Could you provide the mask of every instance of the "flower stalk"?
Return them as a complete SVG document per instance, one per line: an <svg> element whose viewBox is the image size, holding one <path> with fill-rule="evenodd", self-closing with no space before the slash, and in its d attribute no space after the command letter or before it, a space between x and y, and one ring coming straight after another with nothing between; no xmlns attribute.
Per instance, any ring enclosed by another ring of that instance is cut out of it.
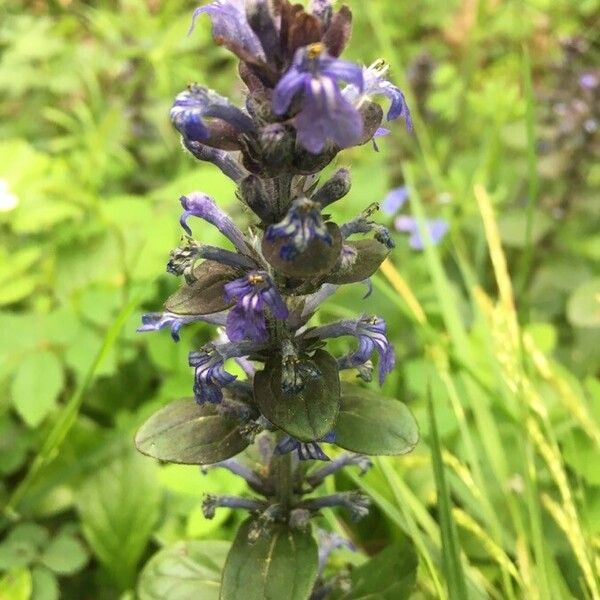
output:
<svg viewBox="0 0 600 600"><path fill-rule="evenodd" d="M344 166L322 182L322 172L343 149L366 144L381 135L383 121L403 118L410 129L410 116L401 91L388 80L387 68L382 61L368 67L339 58L350 37L352 14L345 5L335 12L331 0L312 0L306 10L285 0L216 0L194 11L192 29L207 15L216 41L239 58L239 73L245 85L245 104L240 108L208 87L193 83L175 98L170 118L191 158L212 163L237 184L237 196L251 214L249 223L238 223L209 195L196 191L181 196L183 244L172 252L166 271L184 279L179 290L166 301L166 312L145 314L140 331L170 328L175 341L179 341L182 329L201 321L219 326L218 338L189 353L189 365L193 370L193 398L176 401L152 417L142 428L135 440L142 452L163 460L225 469L242 478L257 497L206 496L202 509L209 519L218 507L241 509L252 514L244 542L255 543L283 527L293 536L310 532L310 521L322 508L343 507L355 521L368 513L368 499L355 492L304 499L327 478L354 464L364 472L372 465L365 454L403 454L416 444L416 428L407 410L398 402L369 397L368 389L351 380L353 370L364 381L369 381L376 361L380 386L395 366L395 354L382 317L365 315L312 328L310 321L323 303L343 285L365 283L370 294L370 279L395 245L388 229L372 220L379 206L372 202L352 221L340 224L335 221L336 204L351 192L351 172ZM207 245L192 236L207 224L219 230L234 250ZM350 338L349 352L334 358L327 345L332 338ZM314 589L325 590L322 570L314 572ZM374 100L380 96L391 103L386 113Z"/></svg>

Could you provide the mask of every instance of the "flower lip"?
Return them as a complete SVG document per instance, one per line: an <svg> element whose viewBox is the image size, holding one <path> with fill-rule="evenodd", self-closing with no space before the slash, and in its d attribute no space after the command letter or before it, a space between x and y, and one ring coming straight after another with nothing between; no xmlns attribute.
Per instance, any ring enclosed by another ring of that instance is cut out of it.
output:
<svg viewBox="0 0 600 600"><path fill-rule="evenodd" d="M254 271L229 283L224 286L225 299L237 301L235 307L231 309L227 318L226 329L229 339L235 342L247 339L253 339L263 341L269 338L265 310L268 307L275 318L282 320L287 318L289 314L287 307L268 273L261 271Z"/></svg>
<svg viewBox="0 0 600 600"><path fill-rule="evenodd" d="M362 93L364 86L363 70L359 65L330 56L322 43L316 43L298 49L290 67L276 85L273 96L272 109L275 115L282 116L286 114L296 97L300 96L299 109L294 125L297 131L297 142L312 154L320 154L330 140L339 147L347 147L358 144L362 137L364 129L363 119L358 109L344 97L339 86L342 81L351 84Z"/></svg>

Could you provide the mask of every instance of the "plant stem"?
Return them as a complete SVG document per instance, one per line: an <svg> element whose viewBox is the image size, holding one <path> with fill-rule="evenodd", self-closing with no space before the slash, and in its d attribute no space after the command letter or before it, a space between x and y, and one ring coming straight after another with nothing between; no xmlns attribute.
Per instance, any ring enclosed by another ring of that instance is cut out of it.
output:
<svg viewBox="0 0 600 600"><path fill-rule="evenodd" d="M289 510L293 500L294 478L291 452L281 455L274 454L271 460L271 470L273 474L273 481L275 492L275 497L277 501L281 506L283 510Z"/></svg>

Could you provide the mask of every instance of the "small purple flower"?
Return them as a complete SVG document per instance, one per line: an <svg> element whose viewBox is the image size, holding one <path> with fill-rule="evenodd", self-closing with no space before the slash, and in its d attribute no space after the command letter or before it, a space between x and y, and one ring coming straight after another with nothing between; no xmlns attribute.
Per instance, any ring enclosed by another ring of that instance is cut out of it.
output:
<svg viewBox="0 0 600 600"><path fill-rule="evenodd" d="M211 118L217 118L228 123L240 132L248 133L254 130L254 125L251 119L238 108L231 104L228 99L207 88L195 84L189 86L186 90L177 95L170 113L171 120L176 129L189 141L206 141L212 136L205 120Z"/></svg>
<svg viewBox="0 0 600 600"><path fill-rule="evenodd" d="M202 319L203 317L194 315L187 316L177 315L173 313L166 312L164 313L150 313L142 315L142 325L136 330L139 332L157 331L170 326L172 339L176 342L180 342L179 330L185 325Z"/></svg>
<svg viewBox="0 0 600 600"><path fill-rule="evenodd" d="M355 334L359 342L359 347L355 353L351 356L351 360L355 365L359 365L367 363L374 351L379 354L379 363L378 367L379 381L380 385L382 385L387 374L393 370L395 363L395 355L393 347L390 343L386 335L386 323L382 318L376 317L364 316L358 321Z"/></svg>
<svg viewBox="0 0 600 600"><path fill-rule="evenodd" d="M331 432L318 441L306 442L302 442L290 436L286 436L279 442L275 448L276 454L286 454L297 450L299 460L303 461L310 460L314 460L329 461L330 459L321 448L318 442L332 443L335 442L335 433Z"/></svg>
<svg viewBox="0 0 600 600"><path fill-rule="evenodd" d="M285 260L291 260L306 250L310 242L314 239L319 239L330 245L333 241L322 218L320 204L305 197L294 200L286 216L282 221L267 228L266 239L270 241L281 238L288 240L281 248L280 255Z"/></svg>
<svg viewBox="0 0 600 600"><path fill-rule="evenodd" d="M290 68L275 87L273 98L273 112L278 115L284 115L297 95L302 92L301 110L295 123L299 143L310 152L314 154L319 154L330 140L342 147L352 146L360 141L363 131L363 122L359 112L349 101L344 98L339 87L341 80L352 84L362 92L363 88L363 71L358 65L328 56L322 43L316 43L297 50Z"/></svg>
<svg viewBox="0 0 600 600"><path fill-rule="evenodd" d="M425 241L422 237L419 230L418 224L415 218L403 215L396 218L395 223L396 230L402 233L410 234L409 241L409 246L414 250L423 250L425 246ZM431 238L432 244L437 245L442 240L449 230L448 222L442 219L426 219L425 224Z"/></svg>
<svg viewBox="0 0 600 600"><path fill-rule="evenodd" d="M412 131L412 120L410 114L404 95L399 88L385 78L390 66L383 61L379 60L368 67L364 68L363 75L364 86L362 90L357 86L352 84L343 90L343 94L348 100L356 105L360 105L364 99L368 99L376 95L384 95L390 100L391 104L386 117L388 121L395 120L400 117L403 116L408 130Z"/></svg>
<svg viewBox="0 0 600 600"><path fill-rule="evenodd" d="M351 366L358 368L370 361L371 355L376 351L379 355L379 363L378 367L379 383L383 384L386 375L393 370L395 363L395 357L394 350L386 335L386 323L382 318L374 316L364 316L356 320L344 320L321 326L307 331L304 337L309 340L316 338L322 340L344 336L355 336L360 344L357 350L342 360L342 368L347 368Z"/></svg>
<svg viewBox="0 0 600 600"><path fill-rule="evenodd" d="M226 42L240 47L254 57L261 59L265 58L264 50L257 36L248 23L246 12L246 0L216 0L207 5L196 9L193 14L191 27L189 33L193 32L196 18L202 14L208 14L211 19L213 37L217 43Z"/></svg>
<svg viewBox="0 0 600 600"><path fill-rule="evenodd" d="M199 404L203 404L207 402L213 404L217 404L221 402L223 398L222 388L230 384L237 378L224 370L224 357L218 352L213 344L208 344L199 351L190 353L189 358L189 365L195 368L195 375L194 392L196 400Z"/></svg>
<svg viewBox="0 0 600 600"><path fill-rule="evenodd" d="M266 308L270 309L275 318L285 320L289 314L287 307L268 273L261 271L252 271L245 276L229 283L224 286L226 300L236 300L236 304L230 311L227 318L226 331L230 341L237 342L247 339L258 341L265 341L268 337L267 325L264 312Z"/></svg>
<svg viewBox="0 0 600 600"><path fill-rule="evenodd" d="M214 200L205 194L197 191L186 196L182 196L180 199L184 212L180 219L180 224L189 236L193 235L187 223L187 219L191 216L200 218L212 224L232 242L238 251L245 255L247 249L247 245L243 234L228 215L217 206Z"/></svg>
<svg viewBox="0 0 600 600"><path fill-rule="evenodd" d="M408 199L408 189L404 186L394 189L389 192L381 204L381 208L384 213L390 215L394 215L402 209Z"/></svg>
<svg viewBox="0 0 600 600"><path fill-rule="evenodd" d="M587 90L592 90L596 88L600 83L600 79L597 74L591 72L587 72L582 75L579 80L579 83L581 87Z"/></svg>

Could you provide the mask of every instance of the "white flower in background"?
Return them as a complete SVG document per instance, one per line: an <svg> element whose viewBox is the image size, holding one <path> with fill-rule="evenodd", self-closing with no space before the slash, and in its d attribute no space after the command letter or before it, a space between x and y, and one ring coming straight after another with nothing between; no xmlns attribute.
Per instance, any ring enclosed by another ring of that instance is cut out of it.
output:
<svg viewBox="0 0 600 600"><path fill-rule="evenodd" d="M11 193L9 189L8 183L5 179L0 179L0 212L8 212L16 208L19 203L19 198L15 194Z"/></svg>

